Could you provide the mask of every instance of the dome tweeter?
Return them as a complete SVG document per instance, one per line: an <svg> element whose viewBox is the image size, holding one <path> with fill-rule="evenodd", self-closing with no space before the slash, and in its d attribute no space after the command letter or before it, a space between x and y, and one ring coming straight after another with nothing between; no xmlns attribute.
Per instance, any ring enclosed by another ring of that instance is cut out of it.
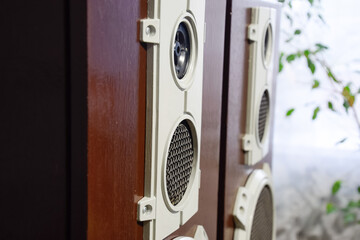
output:
<svg viewBox="0 0 360 240"><path fill-rule="evenodd" d="M245 164L249 165L253 165L260 161L265 157L269 150L270 121L272 112L271 105L273 97L272 92L274 60L274 35L276 14L276 10L272 8L260 7L252 8L251 15L251 23L248 27L248 36L250 52L249 57L248 82L247 99L246 128L242 138L242 148L245 153Z"/></svg>
<svg viewBox="0 0 360 240"><path fill-rule="evenodd" d="M205 24L205 0L193 0L183 1L171 0L167 1L152 0L148 2L148 18L140 20L140 40L147 45L147 93L146 136L145 183L144 196L138 203L138 221L144 222L144 239L155 240L164 239L186 222L197 212L201 174L200 167L200 150L202 106L204 28Z"/></svg>

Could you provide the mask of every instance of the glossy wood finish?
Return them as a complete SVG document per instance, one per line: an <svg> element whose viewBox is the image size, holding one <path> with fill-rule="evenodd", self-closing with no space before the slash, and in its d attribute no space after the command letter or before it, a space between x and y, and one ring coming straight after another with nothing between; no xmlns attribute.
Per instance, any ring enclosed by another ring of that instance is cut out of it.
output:
<svg viewBox="0 0 360 240"><path fill-rule="evenodd" d="M136 203L143 196L144 186L145 113L146 59L146 50L139 42L138 34L139 20L146 16L146 1L124 0L120 1L88 0L88 7L88 90L88 240L142 239L142 226L136 222Z"/></svg>
<svg viewBox="0 0 360 240"><path fill-rule="evenodd" d="M222 117L221 142L221 150L220 157L221 161L220 170L220 174L219 197L218 239L233 239L234 225L232 213L238 188L244 185L248 176L254 168L261 167L261 163L266 162L271 164L272 158L272 154L271 150L272 140L270 144L270 151L263 161L254 166L250 167L244 165L244 154L241 148L240 136L245 132L246 116L247 81L248 77L247 73L249 52L249 44L246 38L247 34L247 27L250 22L250 7L263 6L274 6L268 3L257 1L236 1L229 0L227 4L226 30L224 72L223 98ZM278 68L275 55L275 64L274 69ZM274 100L271 103L271 109L274 109ZM278 72L274 70L274 80L277 73ZM272 139L272 130L270 134L270 139ZM276 44L275 51L276 53L278 48ZM278 28L276 35L278 37ZM273 118L270 124L272 126Z"/></svg>
<svg viewBox="0 0 360 240"><path fill-rule="evenodd" d="M180 235L185 236L191 235L197 225L203 225L210 239L216 239L217 231L217 217L219 169L220 135L221 119L222 83L225 24L225 12L226 0L206 0L206 6L205 18L206 24L206 41L204 47L203 94L202 125L201 148L201 160L200 164L201 172L201 182L199 204L199 209L195 216L193 217L183 226L176 232L172 236Z"/></svg>

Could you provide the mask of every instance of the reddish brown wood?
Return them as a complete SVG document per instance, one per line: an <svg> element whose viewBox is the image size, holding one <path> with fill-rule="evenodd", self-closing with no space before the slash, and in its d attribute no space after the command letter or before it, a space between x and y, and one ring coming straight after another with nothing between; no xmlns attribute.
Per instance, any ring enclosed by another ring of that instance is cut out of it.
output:
<svg viewBox="0 0 360 240"><path fill-rule="evenodd" d="M234 225L232 213L238 187L244 185L247 178L253 169L260 167L261 163L266 162L271 164L272 158L271 146L269 152L263 161L252 167L244 166L244 154L241 148L239 137L245 132L246 116L247 80L249 49L249 44L246 38L247 34L247 26L250 22L250 7L263 6L274 6L268 3L257 1L232 1L228 1L227 12L226 29L224 73L223 100L223 108L221 138L221 157L219 195L218 239L233 239ZM271 108L274 108L274 101L271 101ZM278 68L276 59L274 69ZM279 49L276 44L275 52ZM270 139L272 139L272 130L270 134ZM274 78L277 72L275 70ZM271 126L273 121L271 120Z"/></svg>
<svg viewBox="0 0 360 240"><path fill-rule="evenodd" d="M136 203L143 196L144 182L145 99L146 51L138 41L138 20L146 16L146 0L137 1L129 0L118 1L88 0L88 7L88 112L88 240L110 239L142 239L142 226L136 222Z"/></svg>

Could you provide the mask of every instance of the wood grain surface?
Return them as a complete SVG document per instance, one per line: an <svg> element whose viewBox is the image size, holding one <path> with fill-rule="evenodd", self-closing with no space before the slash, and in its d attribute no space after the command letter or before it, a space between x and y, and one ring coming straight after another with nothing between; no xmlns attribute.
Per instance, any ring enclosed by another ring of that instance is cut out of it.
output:
<svg viewBox="0 0 360 240"><path fill-rule="evenodd" d="M146 17L146 1L125 0L121 1L89 0L88 5L88 96L88 240L142 239L142 226L136 222L136 203L143 196L144 184L145 115L146 52L144 47L140 44L138 35L139 19Z"/></svg>

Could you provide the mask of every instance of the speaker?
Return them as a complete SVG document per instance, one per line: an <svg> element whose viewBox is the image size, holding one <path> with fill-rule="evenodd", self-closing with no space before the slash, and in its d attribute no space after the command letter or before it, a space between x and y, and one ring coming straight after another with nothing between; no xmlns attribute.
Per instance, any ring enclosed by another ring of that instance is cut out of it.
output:
<svg viewBox="0 0 360 240"><path fill-rule="evenodd" d="M246 184L238 189L235 203L233 213L235 225L234 236L233 240L268 240L275 239L275 226L273 193L271 173L269 165L265 163L262 169L257 169L252 172L247 179Z"/></svg>
<svg viewBox="0 0 360 240"><path fill-rule="evenodd" d="M201 173L200 168L200 151L202 104L202 89L204 28L205 0L178 1L174 0L163 1L157 0L150 0L148 4L148 18L140 20L140 40L147 46L147 94L146 139L145 196L138 203L138 221L144 222L144 239L162 239L169 235L190 219L197 212Z"/></svg>
<svg viewBox="0 0 360 240"><path fill-rule="evenodd" d="M276 12L275 8L261 7L251 8L251 23L248 27L247 38L250 43L247 96L246 125L245 133L242 139L242 148L245 152L245 164L249 165L253 165L261 160L269 152L269 136L270 116L273 111L270 107L274 98L272 88L274 61L274 39Z"/></svg>

